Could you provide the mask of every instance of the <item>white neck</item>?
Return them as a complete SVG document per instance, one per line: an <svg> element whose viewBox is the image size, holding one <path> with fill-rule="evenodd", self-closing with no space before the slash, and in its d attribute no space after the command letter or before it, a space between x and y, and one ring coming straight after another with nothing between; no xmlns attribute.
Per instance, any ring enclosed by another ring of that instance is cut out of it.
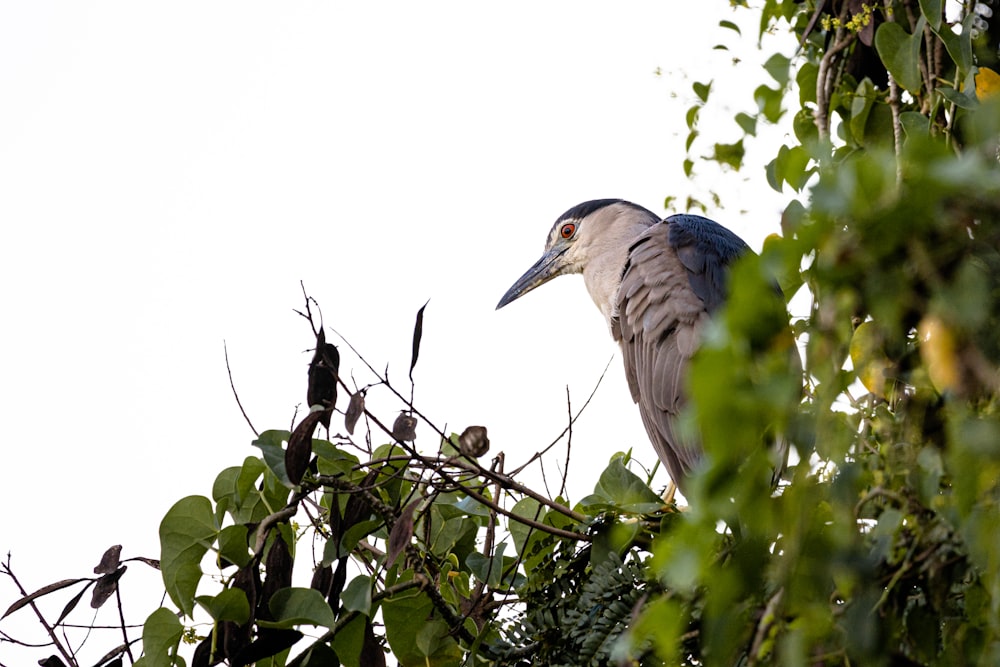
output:
<svg viewBox="0 0 1000 667"><path fill-rule="evenodd" d="M622 225L618 223L604 230L600 238L600 245L593 244L589 251L588 260L582 272L587 289L598 308L604 316L610 330L612 319L617 316L617 294L625 264L627 260L629 248L636 238L649 228L649 219L641 216L635 216L633 224Z"/></svg>

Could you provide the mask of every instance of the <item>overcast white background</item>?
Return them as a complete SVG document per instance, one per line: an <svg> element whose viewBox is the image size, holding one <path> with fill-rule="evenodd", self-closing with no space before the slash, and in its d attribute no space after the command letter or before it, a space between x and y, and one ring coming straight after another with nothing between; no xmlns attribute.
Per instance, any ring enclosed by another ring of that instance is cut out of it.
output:
<svg viewBox="0 0 1000 667"><path fill-rule="evenodd" d="M107 546L123 543L123 556L158 556L157 523L173 502L189 494L209 495L215 475L258 451L231 393L223 355L225 340L239 396L257 429L287 428L304 399L311 333L292 308L301 308L300 279L322 306L326 319L405 392L414 314L428 298L415 399L420 410L451 431L482 423L511 469L556 437L566 424L566 386L576 407L583 403L616 350L579 277L561 278L497 313L493 307L506 289L540 255L549 226L562 211L585 199L622 196L662 213L664 197L722 193L725 209L709 213L759 248L765 235L777 231L785 198L767 188L763 168L782 136L773 128L760 151L751 149L743 172L720 175L705 165L692 182L683 176L684 113L694 101L691 82L715 79L716 115L702 115L702 135L728 143L739 136L731 115L753 109L751 90L765 79L755 47L756 13L730 10L728 1L486 3L4 2L0 6L0 427L4 439L0 507L0 549L29 591L57 579L88 575ZM655 461L616 357L595 398L574 429L570 495L574 501L590 491L612 452L633 447L641 461ZM0 621L0 630L34 642L43 636L29 611ZM0 664L27 664L48 653L21 651L3 643ZM713 50L715 43L736 44L736 34L718 27L721 18L745 25L741 52ZM367 384L372 378L342 344L344 372ZM396 405L374 389L369 401L391 424ZM135 564L122 582L126 590L157 577ZM0 578L0 609L18 597L10 581ZM95 659L115 641L99 635L86 648ZM433 433L421 427L416 444L428 452L437 449ZM565 449L546 463L550 484L556 480ZM158 602L136 610L137 623ZM68 595L49 605L55 617Z"/></svg>

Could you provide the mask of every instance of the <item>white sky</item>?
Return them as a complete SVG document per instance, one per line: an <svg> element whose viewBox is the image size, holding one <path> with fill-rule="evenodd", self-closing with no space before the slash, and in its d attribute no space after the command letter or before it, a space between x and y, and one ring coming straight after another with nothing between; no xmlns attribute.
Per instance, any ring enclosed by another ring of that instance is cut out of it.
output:
<svg viewBox="0 0 1000 667"><path fill-rule="evenodd" d="M719 175L705 165L692 183L682 173L685 110L694 102L690 82L715 78L715 94L729 100L718 119L702 114L702 134L727 143L738 136L731 115L752 109L752 89L767 80L751 47L739 68L715 43L734 43L736 34L716 27L720 18L740 21L749 47L755 42L755 12L730 10L728 1L486 3L4 2L0 6L0 427L6 435L0 491L0 547L27 588L90 573L106 546L123 543L123 556L158 556L157 523L173 502L189 494L209 495L215 474L257 452L230 390L223 357L224 339L242 401L258 429L288 427L296 406L304 402L311 333L291 309L301 307L300 279L323 307L327 324L339 330L404 392L414 314L429 297L415 394L417 407L451 430L482 423L512 469L553 439L566 424L566 386L579 407L616 349L579 278L562 278L499 312L493 310L502 293L538 257L550 225L563 210L586 199L621 196L661 212L664 198L721 192L726 209L711 214L759 248L787 199L769 190L762 170L782 137L775 129L740 174ZM640 461L655 461L616 357L596 397L574 430L571 499L588 494L613 451L634 447ZM33 641L41 636L29 611L0 622L0 629ZM376 389L369 401L391 424L397 406ZM372 381L343 345L343 372ZM2 644L0 663L38 659ZM123 585L157 580L135 564ZM8 580L1 579L0 610L18 597ZM566 451L559 447L546 468L552 484ZM97 637L87 647L95 660L114 640ZM424 428L416 443L430 452L437 443ZM157 599L135 611L139 623Z"/></svg>

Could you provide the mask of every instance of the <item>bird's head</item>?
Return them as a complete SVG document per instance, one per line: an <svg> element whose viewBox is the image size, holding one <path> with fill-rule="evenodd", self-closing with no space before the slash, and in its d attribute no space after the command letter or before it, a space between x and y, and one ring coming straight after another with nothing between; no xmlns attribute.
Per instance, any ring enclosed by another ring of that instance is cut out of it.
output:
<svg viewBox="0 0 1000 667"><path fill-rule="evenodd" d="M602 199L588 201L573 207L558 217L548 235L543 256L511 286L498 303L497 310L550 280L564 274L584 273L589 291L600 309L608 316L613 302L612 297L620 282L629 247L638 235L660 219L655 214L635 204L619 199Z"/></svg>

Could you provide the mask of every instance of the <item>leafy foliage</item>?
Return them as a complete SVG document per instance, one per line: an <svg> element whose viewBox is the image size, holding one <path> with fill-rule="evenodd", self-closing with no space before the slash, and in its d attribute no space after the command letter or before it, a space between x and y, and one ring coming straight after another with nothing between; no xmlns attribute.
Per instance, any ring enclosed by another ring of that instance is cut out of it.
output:
<svg viewBox="0 0 1000 667"><path fill-rule="evenodd" d="M713 103L712 82L694 83L684 170L690 175L697 160L739 170L760 126L789 118L794 134L763 170L772 188L793 192L777 235L733 270L732 292L691 368L688 391L708 456L688 487L689 510L680 514L651 490L629 454L615 453L591 495L575 503L526 488L498 457L486 465L487 429L472 425L460 435L443 433L379 373L373 386L350 389L340 377L340 355L319 326L307 390L311 410L292 431L261 432L253 444L260 452L220 472L209 496L179 499L160 524L162 576L172 607L154 610L143 627L143 665L179 665L183 642L196 642L192 665L385 665L387 651L402 665L701 665L994 664L1000 661L1000 284L1000 99L995 68L1000 29L970 2L958 16L946 16L940 1L766 0L759 11L760 34L788 30L802 48L768 58L750 110L734 115L740 138L699 150L698 115ZM107 600L124 571L114 552L95 579L64 580L22 597L7 614L76 584L95 585L95 601ZM791 324L805 355L804 387L789 363L785 313L764 311L776 277L792 303L807 303ZM782 433L796 454L777 493L771 490L772 459L762 441ZM388 391L404 406L391 427L365 405L369 391ZM438 451L423 454L413 445L418 421L438 432ZM349 395L344 435L335 435L338 390ZM425 323L421 307L412 337L411 382ZM735 21L719 24L725 39L744 38ZM101 663L120 661L128 642Z"/></svg>

